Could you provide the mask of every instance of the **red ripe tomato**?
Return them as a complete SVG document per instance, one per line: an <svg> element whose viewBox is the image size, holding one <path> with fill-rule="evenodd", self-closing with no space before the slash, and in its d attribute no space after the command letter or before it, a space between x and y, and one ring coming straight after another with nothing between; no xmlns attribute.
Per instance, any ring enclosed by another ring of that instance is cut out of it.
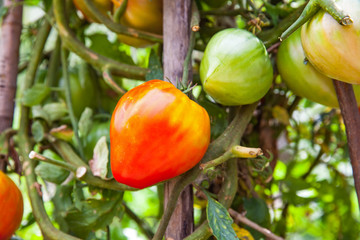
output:
<svg viewBox="0 0 360 240"><path fill-rule="evenodd" d="M156 34L162 34L163 26L163 0L128 0L126 10L120 21L120 23L126 26ZM149 46L153 44L153 42L137 38L131 37L124 35L117 35L120 41L131 46L140 48ZM124 0L112 0L114 4L114 8L116 9L120 7L123 1Z"/></svg>
<svg viewBox="0 0 360 240"><path fill-rule="evenodd" d="M342 26L329 14L324 11L320 11L308 22L302 27L301 36L302 45L307 57L316 69L328 77L353 84L360 84L360 63L359 59L360 53L360 1L356 0L338 0L336 2L337 6L345 11L353 20L353 24L348 26Z"/></svg>
<svg viewBox="0 0 360 240"><path fill-rule="evenodd" d="M21 222L23 213L23 200L22 195L20 191L13 181L6 175L1 171L0 172L0 213L1 218L0 223L0 240L8 240L16 230L19 226Z"/></svg>
<svg viewBox="0 0 360 240"><path fill-rule="evenodd" d="M210 120L207 111L196 103L189 99L186 95L169 83L161 80L152 80L142 84L126 93L119 101L113 113L110 125L111 167L114 178L119 182L137 188L144 188L179 175L194 167L201 159L207 150L210 140Z"/></svg>

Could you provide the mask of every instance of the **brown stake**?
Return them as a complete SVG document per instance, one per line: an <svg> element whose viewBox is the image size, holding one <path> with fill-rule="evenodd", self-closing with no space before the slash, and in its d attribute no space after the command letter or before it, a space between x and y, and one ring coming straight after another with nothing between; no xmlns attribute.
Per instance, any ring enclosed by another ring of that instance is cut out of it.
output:
<svg viewBox="0 0 360 240"><path fill-rule="evenodd" d="M22 0L4 0L4 7L8 7L8 12L3 19L0 36L0 132L12 126L15 98L16 86L16 82L18 70L19 52L20 38L22 26Z"/></svg>
<svg viewBox="0 0 360 240"><path fill-rule="evenodd" d="M355 184L355 189L357 194L359 207L360 205L360 116L355 96L353 90L352 85L350 84L335 80L333 80L339 104L344 121L346 129L347 138L348 142L350 159L353 171L353 175Z"/></svg>
<svg viewBox="0 0 360 240"><path fill-rule="evenodd" d="M183 66L190 43L190 37L191 5L191 0L178 0L166 1L164 0L164 25L163 23L164 41L163 61L164 65L164 80L169 81L176 86L176 81L181 81L183 73ZM193 217L193 194L191 186L186 186L178 199L177 206L171 218L165 234L165 239L181 240L193 232L194 228ZM175 179L165 183L165 191L164 206L167 206L168 201L176 181ZM189 81L191 81L191 73L189 70Z"/></svg>

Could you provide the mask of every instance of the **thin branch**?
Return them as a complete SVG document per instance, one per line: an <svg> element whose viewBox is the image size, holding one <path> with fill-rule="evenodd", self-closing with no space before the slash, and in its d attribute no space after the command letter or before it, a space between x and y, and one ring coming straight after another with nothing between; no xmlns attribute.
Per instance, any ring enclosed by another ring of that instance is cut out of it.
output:
<svg viewBox="0 0 360 240"><path fill-rule="evenodd" d="M242 223L256 230L264 235L269 238L273 240L284 240L283 238L276 235L269 230L258 225L257 223L253 222L241 214L232 209L229 209L229 212L232 217Z"/></svg>
<svg viewBox="0 0 360 240"><path fill-rule="evenodd" d="M132 219L136 222L142 232L146 235L148 239L151 239L154 235L154 234L151 229L149 225L142 219L137 216L123 201L123 205L125 209L125 213Z"/></svg>

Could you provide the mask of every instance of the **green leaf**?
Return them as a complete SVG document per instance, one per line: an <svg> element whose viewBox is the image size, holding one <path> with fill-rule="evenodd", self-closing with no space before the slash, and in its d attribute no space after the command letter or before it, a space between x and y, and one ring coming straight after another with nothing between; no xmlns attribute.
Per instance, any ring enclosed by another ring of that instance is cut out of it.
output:
<svg viewBox="0 0 360 240"><path fill-rule="evenodd" d="M44 110L40 105L36 105L31 108L32 114L32 118L35 119L41 119L45 120L50 126L51 122L50 117Z"/></svg>
<svg viewBox="0 0 360 240"><path fill-rule="evenodd" d="M122 205L119 203L120 197L119 193L118 195L110 199L100 199L102 200L95 199L91 199L83 202L81 209L73 208L67 212L65 219L71 231L75 233L75 235L84 239L88 238L89 233L98 229L103 228L110 224L115 216L118 216L123 210Z"/></svg>
<svg viewBox="0 0 360 240"><path fill-rule="evenodd" d="M37 120L32 123L31 130L33 137L34 135L34 140L37 142L41 142L44 138L44 133L45 131L43 126L40 121Z"/></svg>
<svg viewBox="0 0 360 240"><path fill-rule="evenodd" d="M82 136L87 136L92 126L93 120L92 122L93 110L87 107L86 107L84 111L82 113L79 122L79 135Z"/></svg>
<svg viewBox="0 0 360 240"><path fill-rule="evenodd" d="M108 170L107 167L109 159L109 150L107 144L106 138L107 137L103 136L98 140L94 149L93 159L89 162L90 167L92 172L94 176L98 176L103 179L106 179L107 174Z"/></svg>
<svg viewBox="0 0 360 240"><path fill-rule="evenodd" d="M50 119L48 119L52 122L58 120L59 120L66 115L68 111L66 105L62 102L52 102L54 103L49 103L44 105L42 109L46 112Z"/></svg>
<svg viewBox="0 0 360 240"><path fill-rule="evenodd" d="M24 92L24 96L22 98L22 103L26 106L32 106L40 104L49 94L51 90L50 89L50 88L43 84L35 84L34 86L28 89Z"/></svg>
<svg viewBox="0 0 360 240"><path fill-rule="evenodd" d="M125 63L133 65L135 65L131 57L124 52L119 50L119 45L120 45L118 41L113 42L112 44L108 39L107 35L103 34L94 34L87 37L89 37L91 41L90 49L102 55L119 61Z"/></svg>
<svg viewBox="0 0 360 240"><path fill-rule="evenodd" d="M45 180L56 184L60 184L66 180L66 179L69 175L70 174L68 170L62 168L52 164L44 162L39 162L41 163L37 165L35 169L35 173L39 176ZM53 151L46 149L43 153L44 156L50 158L60 161L63 161L63 159Z"/></svg>
<svg viewBox="0 0 360 240"><path fill-rule="evenodd" d="M154 79L158 79L163 80L163 72L161 63L159 58L153 49L152 48L149 58L149 67L150 71L147 75L146 73L146 81L148 81Z"/></svg>
<svg viewBox="0 0 360 240"><path fill-rule="evenodd" d="M228 212L226 208L217 201L213 199L206 193L208 200L207 209L206 207L207 218L209 225L212 230L214 236L219 240L227 240L238 239L234 230L232 226L233 221Z"/></svg>

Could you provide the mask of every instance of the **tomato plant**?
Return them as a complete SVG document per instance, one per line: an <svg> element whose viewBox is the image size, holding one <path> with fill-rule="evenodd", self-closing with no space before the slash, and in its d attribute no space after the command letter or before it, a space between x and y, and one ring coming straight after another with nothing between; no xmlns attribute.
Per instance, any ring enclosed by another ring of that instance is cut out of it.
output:
<svg viewBox="0 0 360 240"><path fill-rule="evenodd" d="M91 76L89 71L87 71L86 66L80 66L80 69L74 69L69 73L70 87L73 111L74 111L76 117L79 118L86 107L95 108L97 104L96 97L97 99L97 90L96 83L95 79ZM65 82L62 77L59 82L59 87L65 87ZM61 94L61 98L65 99L65 95L64 90Z"/></svg>
<svg viewBox="0 0 360 240"><path fill-rule="evenodd" d="M85 19L89 21L90 22L99 22L99 20L91 12L86 5L84 1L85 0L73 0L73 2L77 9L84 15ZM110 12L112 9L112 4L111 0L94 0L94 3L97 7L103 14L107 15L107 12Z"/></svg>
<svg viewBox="0 0 360 240"><path fill-rule="evenodd" d="M23 200L22 195L20 191L13 181L5 174L0 170L0 210L1 214L0 229L0 240L8 240L16 230L19 226L21 222L23 213Z"/></svg>
<svg viewBox="0 0 360 240"><path fill-rule="evenodd" d="M200 161L208 147L210 139L210 122L208 114L204 108L189 99L186 95L169 83L161 80L152 80L134 88L124 95L119 101L112 116L110 127L111 161L111 167L113 175L118 182L137 188L144 188L179 175L193 167Z"/></svg>
<svg viewBox="0 0 360 240"><path fill-rule="evenodd" d="M120 21L120 23L126 26L156 34L162 34L163 24L163 7L162 0L132 0L127 2L127 6L125 11ZM118 37L120 41L131 46L140 48L148 46L154 44L150 41L119 34ZM115 9L119 8L123 1L124 0L112 0L114 4Z"/></svg>
<svg viewBox="0 0 360 240"><path fill-rule="evenodd" d="M286 40L282 42L279 48L277 58L277 67L282 78L288 87L297 95L330 107L338 107L338 102L332 79L322 74L315 69L310 62L304 62L305 58L305 54L301 44L301 30L299 29L290 36ZM354 84L354 89L357 99L360 99L360 87Z"/></svg>
<svg viewBox="0 0 360 240"><path fill-rule="evenodd" d="M241 105L253 103L263 97L269 89L272 83L273 71L271 63L263 43L257 37L245 30L237 29L226 29L214 35L209 42L205 50L203 58L200 67L200 77L205 91L216 101L224 105Z"/></svg>
<svg viewBox="0 0 360 240"><path fill-rule="evenodd" d="M302 27L301 38L303 47L307 57L314 66L322 73L331 78L350 83L356 84L360 84L360 61L358 61L360 54L360 43L359 39L360 31L360 2L355 0L342 0L335 3L352 18L354 24L347 26L342 26L329 14L322 10L317 13L313 18Z"/></svg>

